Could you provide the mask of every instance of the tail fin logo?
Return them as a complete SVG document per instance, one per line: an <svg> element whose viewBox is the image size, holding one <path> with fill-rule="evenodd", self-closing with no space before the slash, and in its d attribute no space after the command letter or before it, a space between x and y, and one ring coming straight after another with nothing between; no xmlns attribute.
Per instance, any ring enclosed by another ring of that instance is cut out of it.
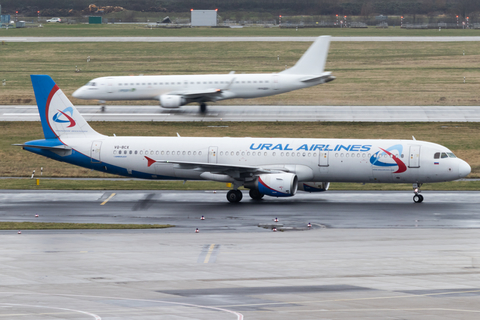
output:
<svg viewBox="0 0 480 320"><path fill-rule="evenodd" d="M53 117L53 121L59 123L70 123L67 127L67 128L74 127L76 124L75 120L72 118L73 114L73 109L72 107L68 107L63 110L64 111L58 110L58 111ZM70 115L66 114L69 113L70 113ZM66 118L67 120L63 119Z"/></svg>

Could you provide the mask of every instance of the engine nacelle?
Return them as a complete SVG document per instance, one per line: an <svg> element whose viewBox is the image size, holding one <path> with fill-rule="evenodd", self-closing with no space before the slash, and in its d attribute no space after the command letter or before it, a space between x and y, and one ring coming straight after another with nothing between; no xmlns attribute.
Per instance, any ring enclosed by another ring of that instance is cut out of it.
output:
<svg viewBox="0 0 480 320"><path fill-rule="evenodd" d="M186 104L186 99L178 95L171 95L165 94L160 96L160 105L165 108L177 108L185 104Z"/></svg>
<svg viewBox="0 0 480 320"><path fill-rule="evenodd" d="M275 174L265 174L258 176L256 180L245 184L245 187L257 189L261 193L269 196L282 197L289 197L295 195L296 191L297 191L298 179L296 175L291 173L277 173Z"/></svg>
<svg viewBox="0 0 480 320"><path fill-rule="evenodd" d="M323 192L328 190L330 183L328 182L299 182L298 185L298 190L304 191L307 192Z"/></svg>

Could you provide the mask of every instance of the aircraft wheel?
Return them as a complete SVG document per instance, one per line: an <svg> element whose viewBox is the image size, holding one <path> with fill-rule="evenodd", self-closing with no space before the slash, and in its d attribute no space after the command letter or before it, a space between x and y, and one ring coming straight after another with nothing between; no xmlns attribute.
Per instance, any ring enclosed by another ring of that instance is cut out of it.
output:
<svg viewBox="0 0 480 320"><path fill-rule="evenodd" d="M200 111L201 113L205 113L207 108L207 107L206 103L201 103L200 106Z"/></svg>
<svg viewBox="0 0 480 320"><path fill-rule="evenodd" d="M417 194L413 196L413 201L416 203L421 203L423 200L423 196Z"/></svg>
<svg viewBox="0 0 480 320"><path fill-rule="evenodd" d="M101 112L105 112L106 108L105 104L104 106L103 104L101 107Z"/></svg>
<svg viewBox="0 0 480 320"><path fill-rule="evenodd" d="M242 191L236 190L229 190L227 194L227 200L232 203L235 203L240 202L243 196L241 192Z"/></svg>
<svg viewBox="0 0 480 320"><path fill-rule="evenodd" d="M257 189L250 189L249 194L250 197L254 200L261 200L263 198L264 194L260 193Z"/></svg>

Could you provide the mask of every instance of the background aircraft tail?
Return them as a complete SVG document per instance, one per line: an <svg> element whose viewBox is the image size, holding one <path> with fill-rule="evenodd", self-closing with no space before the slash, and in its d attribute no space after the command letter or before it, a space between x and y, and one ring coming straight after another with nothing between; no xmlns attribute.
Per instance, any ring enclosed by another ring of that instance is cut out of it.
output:
<svg viewBox="0 0 480 320"><path fill-rule="evenodd" d="M281 72L281 74L291 74L314 75L319 75L323 73L328 53L331 36L319 36L314 42L297 62L293 67Z"/></svg>
<svg viewBox="0 0 480 320"><path fill-rule="evenodd" d="M65 138L77 138L101 136L99 133L92 129L88 123L84 119L62 91L58 87L50 76L46 75L31 75L31 79L39 112L43 129L44 135L46 139Z"/></svg>

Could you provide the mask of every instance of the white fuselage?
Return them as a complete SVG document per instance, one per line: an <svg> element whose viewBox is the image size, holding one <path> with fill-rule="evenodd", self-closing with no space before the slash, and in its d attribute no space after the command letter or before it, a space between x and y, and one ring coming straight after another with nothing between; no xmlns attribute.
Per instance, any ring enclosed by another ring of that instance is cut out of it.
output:
<svg viewBox="0 0 480 320"><path fill-rule="evenodd" d="M463 177L470 173L470 166L464 161L456 157L446 148L437 144L413 140L368 140L346 139L300 139L278 138L203 138L181 137L111 137L101 136L94 140L74 138L62 139L63 143L74 149L81 163L76 163L75 154L62 160L99 170L128 176L152 179L204 179L205 170L195 170L195 165L184 166L179 164L157 162L150 166L146 157L159 161L184 161L190 163L211 163L238 166L253 166L295 173L299 181L340 182L418 183L448 181ZM446 154L443 158L435 158L435 154Z"/></svg>
<svg viewBox="0 0 480 320"><path fill-rule="evenodd" d="M196 92L201 93L219 90L219 95L211 95L210 101L216 101L235 98L254 98L268 96L317 85L322 83L326 80L321 78L312 81L302 82L306 75L290 74L213 74L211 75L182 75L160 76L132 76L102 77L94 79L74 92L73 97L84 99L113 100L159 100L161 95L182 95L186 94L191 95ZM331 73L325 73L326 77Z"/></svg>

